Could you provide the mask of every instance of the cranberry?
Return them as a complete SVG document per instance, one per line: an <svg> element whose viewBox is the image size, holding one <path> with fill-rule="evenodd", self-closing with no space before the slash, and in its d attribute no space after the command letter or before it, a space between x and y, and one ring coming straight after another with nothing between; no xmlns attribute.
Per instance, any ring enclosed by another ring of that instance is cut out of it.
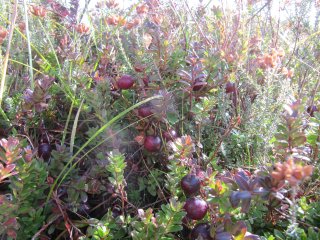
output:
<svg viewBox="0 0 320 240"><path fill-rule="evenodd" d="M200 188L200 180L193 174L189 174L185 176L184 176L181 181L181 187L184 192L186 196L190 196L195 195L199 192Z"/></svg>
<svg viewBox="0 0 320 240"><path fill-rule="evenodd" d="M39 145L38 150L38 156L43 158L45 161L49 160L49 159L51 155L51 150L52 150L50 145L47 143L43 143Z"/></svg>
<svg viewBox="0 0 320 240"><path fill-rule="evenodd" d="M317 106L313 105L311 107L310 105L307 109L307 113L312 117L314 116L314 112L317 112L318 110Z"/></svg>
<svg viewBox="0 0 320 240"><path fill-rule="evenodd" d="M112 214L113 218L116 218L121 215L122 212L121 211L119 207L115 206L112 208Z"/></svg>
<svg viewBox="0 0 320 240"><path fill-rule="evenodd" d="M148 87L150 79L148 76L146 76L142 78L143 82L146 87Z"/></svg>
<svg viewBox="0 0 320 240"><path fill-rule="evenodd" d="M138 110L138 114L139 116L145 118L143 117L148 117L153 114L152 109L150 106L142 106L144 107L140 107Z"/></svg>
<svg viewBox="0 0 320 240"><path fill-rule="evenodd" d="M134 67L134 69L135 71L140 73L145 71L146 67L146 65L140 64L136 64Z"/></svg>
<svg viewBox="0 0 320 240"><path fill-rule="evenodd" d="M198 224L192 229L191 234L190 236L192 240L195 240L201 237L201 239L206 240L213 240L213 239L210 235L210 225L207 223L201 223L199 224Z"/></svg>
<svg viewBox="0 0 320 240"><path fill-rule="evenodd" d="M232 93L236 92L236 88L234 83L228 82L225 87L226 94L227 93Z"/></svg>
<svg viewBox="0 0 320 240"><path fill-rule="evenodd" d="M176 137L177 139L178 135L177 132L173 129L171 129L162 133L164 134L162 135L165 140L168 141L173 141Z"/></svg>
<svg viewBox="0 0 320 240"><path fill-rule="evenodd" d="M117 82L118 88L121 89L129 89L133 86L134 82L134 80L132 76L128 75L123 75Z"/></svg>
<svg viewBox="0 0 320 240"><path fill-rule="evenodd" d="M198 91L204 88L207 84L207 82L197 81L199 82L195 82L193 86L193 91Z"/></svg>
<svg viewBox="0 0 320 240"><path fill-rule="evenodd" d="M160 150L161 146L161 141L160 137L156 136L148 136L145 138L144 145L145 149L151 152L155 152Z"/></svg>
<svg viewBox="0 0 320 240"><path fill-rule="evenodd" d="M199 220L203 219L207 212L208 208L207 202L199 198L188 198L184 206L184 208L187 213L187 217L194 220Z"/></svg>

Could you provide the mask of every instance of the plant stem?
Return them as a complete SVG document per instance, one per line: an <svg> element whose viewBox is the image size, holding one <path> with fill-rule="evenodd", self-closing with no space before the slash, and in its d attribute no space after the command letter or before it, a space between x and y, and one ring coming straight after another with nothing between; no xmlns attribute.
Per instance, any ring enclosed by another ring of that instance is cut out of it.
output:
<svg viewBox="0 0 320 240"><path fill-rule="evenodd" d="M292 217L291 215L292 219L292 225L295 226L296 224L296 203L297 205L296 200L296 186L293 186L292 189Z"/></svg>
<svg viewBox="0 0 320 240"><path fill-rule="evenodd" d="M61 145L65 145L64 144L66 138L68 126L71 116L74 104L74 101L72 101L71 104L68 115L66 123L64 129L62 138L61 143Z"/></svg>
<svg viewBox="0 0 320 240"><path fill-rule="evenodd" d="M123 47L122 41L119 34L119 32L117 29L116 33L117 41L119 49L122 55L124 60L128 67L131 71L134 71L134 69L126 53L124 48Z"/></svg>
<svg viewBox="0 0 320 240"><path fill-rule="evenodd" d="M34 87L33 71L32 56L30 40L30 33L29 29L28 18L27 7L26 0L23 0L24 9L25 21L26 32L27 42L28 51L29 63L29 72L30 76L31 88L33 91Z"/></svg>
<svg viewBox="0 0 320 240"><path fill-rule="evenodd" d="M1 107L5 85L5 81L7 69L9 57L11 46L12 39L13 35L14 26L16 21L17 15L18 0L15 0L11 23L10 26L8 41L8 43L5 56L4 59L2 76L1 80L0 91L0 107Z"/></svg>

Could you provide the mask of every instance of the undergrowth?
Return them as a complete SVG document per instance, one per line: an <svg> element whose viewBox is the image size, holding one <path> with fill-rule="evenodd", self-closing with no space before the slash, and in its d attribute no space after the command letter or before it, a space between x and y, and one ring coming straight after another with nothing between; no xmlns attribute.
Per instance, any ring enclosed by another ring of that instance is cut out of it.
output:
<svg viewBox="0 0 320 240"><path fill-rule="evenodd" d="M122 6L115 0L100 1L90 8L88 0L83 7L78 0L60 1L56 0L14 1L0 0L0 66L1 71L0 106L0 239L202 239L229 240L268 239L320 239L319 156L320 131L319 94L319 1L266 1L200 1L196 6L185 0L177 1L146 0Z"/></svg>

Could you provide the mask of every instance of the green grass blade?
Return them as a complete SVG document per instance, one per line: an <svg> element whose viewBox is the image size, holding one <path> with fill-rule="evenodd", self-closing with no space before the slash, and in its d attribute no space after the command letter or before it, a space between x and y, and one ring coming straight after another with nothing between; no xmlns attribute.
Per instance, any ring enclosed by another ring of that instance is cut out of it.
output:
<svg viewBox="0 0 320 240"><path fill-rule="evenodd" d="M39 23L48 41L53 53L57 63L57 65L60 71L61 71L61 68L59 60L54 47L50 38L40 19L38 19L38 23Z"/></svg>
<svg viewBox="0 0 320 240"><path fill-rule="evenodd" d="M34 89L34 85L33 68L32 58L30 34L29 28L29 24L27 8L26 0L23 0L24 13L25 21L26 30L27 44L28 49L29 67L29 71L30 77L31 87L32 91Z"/></svg>
<svg viewBox="0 0 320 240"><path fill-rule="evenodd" d="M61 145L65 145L64 144L66 138L67 130L71 116L74 104L74 102L72 101L69 111L66 123L64 129L62 138L61 143Z"/></svg>
<svg viewBox="0 0 320 240"><path fill-rule="evenodd" d="M71 135L70 146L70 153L73 154L73 150L75 138L78 122L79 117L81 110L84 100L85 99L83 99L80 104L79 108L76 114L76 115L72 129Z"/></svg>

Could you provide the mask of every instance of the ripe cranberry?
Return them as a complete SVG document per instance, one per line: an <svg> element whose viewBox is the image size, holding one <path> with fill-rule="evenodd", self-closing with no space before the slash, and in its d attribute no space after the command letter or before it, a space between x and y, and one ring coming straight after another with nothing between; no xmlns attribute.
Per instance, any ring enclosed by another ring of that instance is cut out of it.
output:
<svg viewBox="0 0 320 240"><path fill-rule="evenodd" d="M314 116L314 112L317 112L318 110L317 106L313 105L311 107L310 105L307 109L307 113L312 117Z"/></svg>
<svg viewBox="0 0 320 240"><path fill-rule="evenodd" d="M150 79L148 76L146 76L142 78L143 82L146 87L148 87Z"/></svg>
<svg viewBox="0 0 320 240"><path fill-rule="evenodd" d="M188 198L184 206L184 208L187 213L187 217L194 220L199 220L203 219L207 212L208 208L207 202L203 200L198 198Z"/></svg>
<svg viewBox="0 0 320 240"><path fill-rule="evenodd" d="M129 89L133 86L134 82L134 80L132 76L128 75L123 75L117 82L118 88L121 89Z"/></svg>
<svg viewBox="0 0 320 240"><path fill-rule="evenodd" d="M198 91L204 88L207 84L207 82L197 81L199 82L195 82L193 86L193 91Z"/></svg>
<svg viewBox="0 0 320 240"><path fill-rule="evenodd" d="M4 28L0 26L0 38L4 39L4 37L5 39L8 34L7 30Z"/></svg>
<svg viewBox="0 0 320 240"><path fill-rule="evenodd" d="M134 67L134 69L135 71L140 73L145 71L146 67L146 65L140 64L136 64Z"/></svg>
<svg viewBox="0 0 320 240"><path fill-rule="evenodd" d="M39 145L38 150L38 155L41 159L41 156L45 161L49 160L49 159L51 155L51 150L52 150L50 145L47 143L43 143Z"/></svg>
<svg viewBox="0 0 320 240"><path fill-rule="evenodd" d="M162 135L165 140L168 141L173 141L176 137L177 139L178 135L177 132L173 129L171 129L162 133L164 134Z"/></svg>
<svg viewBox="0 0 320 240"><path fill-rule="evenodd" d="M150 106L142 106L144 107L140 107L138 110L138 114L139 116L145 118L143 117L147 117L153 114L152 109Z"/></svg>
<svg viewBox="0 0 320 240"><path fill-rule="evenodd" d="M145 138L144 145L145 149L151 152L155 152L160 150L161 146L161 141L160 137L156 136L148 136Z"/></svg>
<svg viewBox="0 0 320 240"><path fill-rule="evenodd" d="M184 192L186 196L190 196L195 195L199 192L200 188L200 181L197 177L197 176L193 174L189 174L185 176L181 179L181 187Z"/></svg>
<svg viewBox="0 0 320 240"><path fill-rule="evenodd" d="M228 82L225 87L226 93L232 93L236 92L236 88L234 83Z"/></svg>
<svg viewBox="0 0 320 240"><path fill-rule="evenodd" d="M201 223L199 224L198 224L192 229L190 237L191 237L191 240L195 240L201 237L201 239L206 240L213 240L213 239L210 235L210 225L207 223Z"/></svg>
<svg viewBox="0 0 320 240"><path fill-rule="evenodd" d="M116 206L115 205L112 209L112 214L113 218L116 218L122 214L120 213L122 213L120 208Z"/></svg>

